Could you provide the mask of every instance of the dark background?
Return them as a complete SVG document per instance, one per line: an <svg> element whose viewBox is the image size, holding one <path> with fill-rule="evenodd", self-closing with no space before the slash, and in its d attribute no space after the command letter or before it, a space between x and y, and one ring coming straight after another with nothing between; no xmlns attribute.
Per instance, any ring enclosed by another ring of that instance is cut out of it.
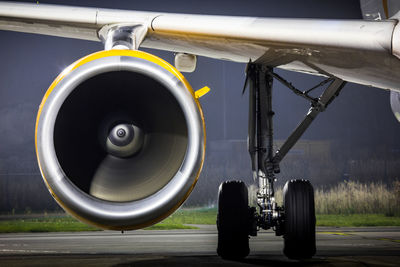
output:
<svg viewBox="0 0 400 267"><path fill-rule="evenodd" d="M0 212L5 213L14 211L51 210L57 207L47 193L36 163L34 148L34 126L37 110L43 95L54 78L67 66L79 58L103 49L102 43L28 34L0 31ZM293 178L309 178L318 186L327 185L348 179L366 181L374 179L388 181L400 178L400 126L391 111L388 91L348 83L340 95L325 112L321 114L304 135L301 142L282 163L282 174L278 176L280 182ZM206 85L211 88L211 92L201 99L207 127L207 155L203 172L198 185L186 205L215 204L217 185L223 180L233 178L251 183L250 162L246 149L247 125L247 94L242 96L245 64L234 63L199 57L196 72L185 75L195 90ZM341 0L267 1L263 0L233 1L121 1L39 1L47 3L122 9L184 13L270 17L288 17L350 19L362 19L359 1ZM294 95L286 88L275 82L274 88L275 136L278 140L284 140L305 114L309 107L308 102ZM305 89L319 82L321 78L279 70L278 73L294 83L298 88ZM170 52L142 49L155 54L172 63L174 55Z"/></svg>

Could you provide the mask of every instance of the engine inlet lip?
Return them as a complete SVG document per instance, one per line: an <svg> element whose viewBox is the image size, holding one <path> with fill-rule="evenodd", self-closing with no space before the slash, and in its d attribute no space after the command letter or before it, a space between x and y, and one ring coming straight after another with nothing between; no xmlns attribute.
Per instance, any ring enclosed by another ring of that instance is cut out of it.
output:
<svg viewBox="0 0 400 267"><path fill-rule="evenodd" d="M42 109L38 117L36 138L38 159L45 182L61 206L77 217L103 228L110 229L131 229L140 228L158 221L180 205L194 186L203 163L205 136L202 115L191 93L184 83L171 72L156 63L138 57L126 56L107 56L90 61L71 71L57 83L52 92L42 104ZM163 84L176 99L180 105L186 121L188 132L188 144L185 158L179 170L166 186L151 196L139 200L128 202L115 202L105 201L91 196L77 187L71 182L63 171L57 159L54 147L54 127L57 115L62 105L71 92L83 81L99 74L115 70L132 71L147 75Z"/></svg>

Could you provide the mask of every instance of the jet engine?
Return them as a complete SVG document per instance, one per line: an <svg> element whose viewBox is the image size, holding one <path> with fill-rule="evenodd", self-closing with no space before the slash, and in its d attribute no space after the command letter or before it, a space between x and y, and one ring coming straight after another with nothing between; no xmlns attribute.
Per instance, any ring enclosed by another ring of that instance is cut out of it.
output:
<svg viewBox="0 0 400 267"><path fill-rule="evenodd" d="M127 50L109 50L92 54L77 61L63 71L50 86L43 99L37 115L35 138L37 157L43 178L51 194L66 211L84 222L106 229L123 230L142 228L158 222L168 216L182 204L191 192L201 171L205 152L205 130L203 114L199 103L191 87L185 78L171 65L159 58L144 52Z"/></svg>

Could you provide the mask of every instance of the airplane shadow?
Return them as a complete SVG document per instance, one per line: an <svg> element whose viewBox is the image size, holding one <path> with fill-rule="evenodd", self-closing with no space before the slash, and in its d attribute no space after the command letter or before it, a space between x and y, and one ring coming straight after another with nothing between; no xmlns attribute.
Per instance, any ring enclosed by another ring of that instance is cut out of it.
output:
<svg viewBox="0 0 400 267"><path fill-rule="evenodd" d="M280 255L278 256L250 256L250 257L240 261L224 260L217 256L169 256L161 258L155 259L147 258L149 259L142 259L138 261L132 261L115 265L115 267L136 266L193 266L198 267L202 266L206 267L219 266L314 266L329 265L329 261L325 259L321 258L315 258L310 260L302 261L296 261L287 259Z"/></svg>

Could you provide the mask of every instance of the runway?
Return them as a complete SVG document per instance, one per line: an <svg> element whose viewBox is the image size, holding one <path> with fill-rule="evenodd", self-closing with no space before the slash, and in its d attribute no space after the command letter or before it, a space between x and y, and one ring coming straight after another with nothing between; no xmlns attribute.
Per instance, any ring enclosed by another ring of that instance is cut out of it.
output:
<svg viewBox="0 0 400 267"><path fill-rule="evenodd" d="M274 266L282 264L309 266L400 266L400 227L341 228L317 228L317 255L311 260L301 262L288 260L282 254L282 237L276 237L272 231L261 231L258 236L250 239L251 255L241 262L223 260L216 256L217 233L215 226L201 226L200 230L181 230L159 231L139 230L122 233L109 231L70 233L48 233L4 234L0 235L0 266L166 266Z"/></svg>

